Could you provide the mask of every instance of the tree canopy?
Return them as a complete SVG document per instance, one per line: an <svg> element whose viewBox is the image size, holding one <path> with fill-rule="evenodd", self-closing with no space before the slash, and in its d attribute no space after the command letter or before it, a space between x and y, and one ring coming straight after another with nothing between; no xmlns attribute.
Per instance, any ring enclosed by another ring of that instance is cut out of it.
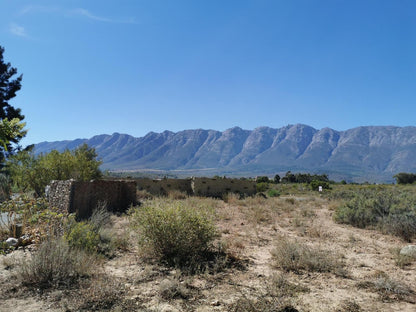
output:
<svg viewBox="0 0 416 312"><path fill-rule="evenodd" d="M0 147L0 162L3 162L6 156L13 153L15 149L12 144L16 144L26 135L26 131L23 130L25 124L21 122L24 118L19 108L16 108L10 105L9 101L16 96L16 94L21 88L22 75L14 77L17 73L17 68L12 67L10 63L6 63L3 56L4 48L0 45L0 140L1 138Z"/></svg>
<svg viewBox="0 0 416 312"><path fill-rule="evenodd" d="M66 149L63 153L54 150L49 153L36 156L27 151L21 151L9 158L6 167L8 172L14 185L24 190L34 190L37 196L43 195L46 186L53 180L61 180L74 179L84 181L100 178L102 174L99 168L101 161L97 160L97 155L94 148L90 148L85 144L72 151Z"/></svg>

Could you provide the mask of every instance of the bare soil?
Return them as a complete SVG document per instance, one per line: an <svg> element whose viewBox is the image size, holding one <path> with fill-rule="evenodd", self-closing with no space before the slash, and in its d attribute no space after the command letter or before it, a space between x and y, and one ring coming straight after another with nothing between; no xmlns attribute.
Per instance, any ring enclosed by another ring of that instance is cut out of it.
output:
<svg viewBox="0 0 416 312"><path fill-rule="evenodd" d="M416 311L416 260L402 268L396 265L396 250L408 244L396 237L385 235L375 230L358 229L351 226L334 223L332 216L335 203L318 195L288 196L277 198L253 198L242 200L232 198L225 201L200 198L201 202L211 200L217 211L217 225L221 235L220 243L224 245L229 258L215 268L207 269L193 275L186 275L178 269L164 267L147 258L134 244L134 233L130 233L129 250L119 251L113 259L104 260L98 270L111 282L97 283L95 288L90 285L84 290L57 290L41 293L26 289L20 285L15 276L18 266L12 258L18 259L29 255L31 250L19 250L5 256L0 256L0 311L102 311L235 311L236 303L239 299L259 300L268 296L271 282L274 276L282 276L289 283L296 286L296 290L281 296L283 301L300 311ZM285 272L277 267L271 253L282 236L305 245L327 251L345 263L346 274L338 274L331 272ZM387 277L408 290L401 292L401 288L381 289L373 286L379 276ZM106 306L92 303L94 298L101 299L109 295L101 289L118 291L118 298ZM115 231L120 234L128 230L128 217L113 217Z"/></svg>

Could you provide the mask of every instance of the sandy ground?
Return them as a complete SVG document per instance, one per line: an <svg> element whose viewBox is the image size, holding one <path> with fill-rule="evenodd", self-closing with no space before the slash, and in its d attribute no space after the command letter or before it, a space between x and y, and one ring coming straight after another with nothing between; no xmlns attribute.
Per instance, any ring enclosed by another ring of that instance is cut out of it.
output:
<svg viewBox="0 0 416 312"><path fill-rule="evenodd" d="M288 300L300 311L416 311L415 297L416 285L416 261L403 268L399 268L395 263L394 249L403 247L407 244L398 238L372 230L358 229L348 225L336 224L332 218L334 203L324 198L306 196L304 197L284 197L269 199L256 198L248 200L215 201L217 208L217 221L222 243L227 247L228 253L241 262L239 266L234 266L216 273L208 272L190 276L181 274L178 270L161 267L144 259L135 246L102 263L102 269L104 273L120 282L124 288L124 300L128 301L130 305L117 304L112 307L112 311L228 311L234 302L241 298L259 298L264 294L273 275L283 274L288 281L307 290L298 292ZM282 271L274 266L271 252L282 237L289 238L306 245L326 250L345 262L346 276L339 276L333 273L305 272L295 273ZM3 286L1 296L0 311L71 311L57 295L37 295L32 292L19 291L15 296ZM364 286L381 274L409 287L411 293L403 298L394 295L384 296L373 288ZM18 251L6 256L0 256L0 282L4 285L13 285L15 267L7 267L11 257L18 258L24 256L24 251ZM175 283L184 289L184 295L173 298L163 298L162 290ZM121 232L128 228L128 220L124 217L116 217L114 226L116 230Z"/></svg>

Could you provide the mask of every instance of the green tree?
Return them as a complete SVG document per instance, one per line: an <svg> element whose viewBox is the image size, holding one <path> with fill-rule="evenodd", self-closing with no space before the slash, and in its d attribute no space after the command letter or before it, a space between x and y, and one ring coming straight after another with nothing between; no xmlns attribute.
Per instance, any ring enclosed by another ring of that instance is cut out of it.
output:
<svg viewBox="0 0 416 312"><path fill-rule="evenodd" d="M21 88L22 75L15 78L14 77L17 73L17 68L12 67L10 63L6 63L3 58L4 48L0 45L0 113L1 131L0 162L3 163L6 157L14 153L17 148L12 146L15 145L26 135L26 131L23 131L24 123L20 123L24 118L19 108L15 108L9 104L9 101L16 96L16 92L20 90Z"/></svg>
<svg viewBox="0 0 416 312"><path fill-rule="evenodd" d="M280 183L281 178L280 175L276 174L274 177L274 183L276 184Z"/></svg>
<svg viewBox="0 0 416 312"><path fill-rule="evenodd" d="M396 180L397 184L411 184L416 182L416 174L410 173L406 173L402 172L393 176Z"/></svg>
<svg viewBox="0 0 416 312"><path fill-rule="evenodd" d="M42 196L46 186L53 180L61 180L74 179L82 181L101 178L102 174L99 168L101 161L97 160L97 155L94 148L90 148L85 144L72 151L68 150L61 152L54 150L49 153L36 156L31 152L27 151L21 151L9 158L7 162L7 170L11 178L14 185L24 190L34 190L37 196Z"/></svg>

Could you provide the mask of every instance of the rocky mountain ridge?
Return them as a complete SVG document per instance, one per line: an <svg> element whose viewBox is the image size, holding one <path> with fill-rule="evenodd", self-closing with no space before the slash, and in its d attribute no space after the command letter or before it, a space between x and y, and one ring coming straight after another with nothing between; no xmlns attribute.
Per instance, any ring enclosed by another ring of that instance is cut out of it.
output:
<svg viewBox="0 0 416 312"><path fill-rule="evenodd" d="M374 126L364 126L342 131L325 128L318 130L304 124L296 124L276 129L268 127L259 127L253 130L244 130L238 127L231 128L223 132L212 130L195 129L177 132L165 131L161 133L150 132L144 137L136 138L126 134L98 135L88 139L78 139L71 141L43 142L35 145L35 153L48 152L53 149L61 151L67 148L72 149L84 143L95 148L99 156L103 161L102 169L119 170L140 170L147 169L170 170L210 170L214 172L266 174L276 172L284 172L288 170L308 172L324 172L337 177L353 180L372 181L391 181L393 175L399 172L416 172L416 127Z"/></svg>

